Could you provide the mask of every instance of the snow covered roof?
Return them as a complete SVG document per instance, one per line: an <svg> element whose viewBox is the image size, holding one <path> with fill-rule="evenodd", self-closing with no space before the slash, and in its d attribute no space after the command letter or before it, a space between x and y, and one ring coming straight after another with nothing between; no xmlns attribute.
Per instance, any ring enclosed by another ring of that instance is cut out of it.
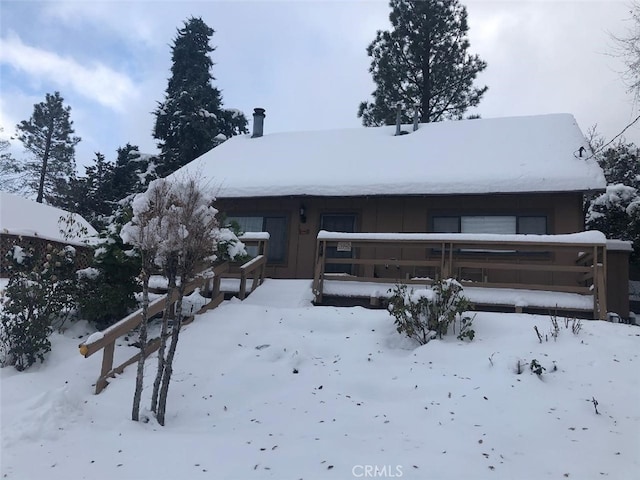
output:
<svg viewBox="0 0 640 480"><path fill-rule="evenodd" d="M96 230L83 218L79 215L4 192L0 192L0 233L42 238L48 240L75 245L84 245L83 240L97 234ZM70 214L75 223L70 232L78 232L83 226L87 231L86 235L80 235L67 239L61 231L70 230L59 221L62 216L65 220Z"/></svg>
<svg viewBox="0 0 640 480"><path fill-rule="evenodd" d="M629 242L607 240L603 233L595 230L568 234L551 235L517 234L508 235L502 234L482 234L476 233L472 234L456 233L353 233L333 232L322 230L318 233L317 240L338 241L419 241L448 242L470 242L486 244L499 243L523 244L527 243L544 244L564 244L589 246L594 245L608 245L610 241L612 246L619 245L613 242L631 243Z"/></svg>
<svg viewBox="0 0 640 480"><path fill-rule="evenodd" d="M605 188L606 183L602 170L588 153L579 154L580 147L589 148L573 116L567 113L536 116L466 120L421 124L415 133L411 126L404 126L405 135L394 136L395 126L268 134L258 138L247 135L233 137L180 169L174 175L188 174L203 178L219 189L217 196L221 198L238 197L305 195L328 196L499 193L581 191Z"/></svg>

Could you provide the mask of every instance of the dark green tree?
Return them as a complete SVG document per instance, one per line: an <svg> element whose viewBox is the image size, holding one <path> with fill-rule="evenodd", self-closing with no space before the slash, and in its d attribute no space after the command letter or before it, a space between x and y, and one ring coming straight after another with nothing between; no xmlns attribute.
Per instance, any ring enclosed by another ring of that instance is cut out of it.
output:
<svg viewBox="0 0 640 480"><path fill-rule="evenodd" d="M111 201L119 201L133 194L139 193L145 190L151 180L157 178L156 171L156 165L157 159L150 155L140 153L138 146L127 143L125 146L117 149L117 156L116 163L111 176L110 197Z"/></svg>
<svg viewBox="0 0 640 480"><path fill-rule="evenodd" d="M81 215L99 231L106 226L105 221L107 217L113 214L114 206L113 182L114 164L108 161L102 153L96 151L93 164L85 167L85 177L73 177L69 183L69 193L66 209Z"/></svg>
<svg viewBox="0 0 640 480"><path fill-rule="evenodd" d="M185 21L183 27L179 29L172 47L172 63L171 74L165 96L155 112L156 120L153 137L160 141L161 157L158 174L163 177L198 157L232 136L247 132L247 121L243 113L237 110L223 108L221 91L212 85L215 79L211 73L213 63L209 55L216 49L210 46L210 39L214 33L213 29L206 25L202 19L193 17Z"/></svg>
<svg viewBox="0 0 640 480"><path fill-rule="evenodd" d="M0 191L14 192L19 190L18 180L19 172L20 172L19 165L9 151L10 147L10 142L4 139L0 139ZM0 134L4 129L0 126Z"/></svg>
<svg viewBox="0 0 640 480"><path fill-rule="evenodd" d="M118 209L109 227L101 231L91 269L84 271L80 271L78 277L79 289L82 293L78 299L81 318L91 321L98 329L103 329L115 323L134 310L137 304L135 294L138 289L137 275L140 271L140 257L133 252L131 248L124 245L119 235L126 209Z"/></svg>
<svg viewBox="0 0 640 480"><path fill-rule="evenodd" d="M74 136L73 122L69 119L71 108L63 104L64 100L58 91L52 95L47 93L45 101L34 105L34 111L29 121L21 121L17 126L18 138L29 152L33 154L33 158L24 163L23 168L26 175L26 185L30 191L36 193L36 201L42 203L45 198L52 205L60 206L63 197L67 194L66 189L69 180L75 173L75 147L81 138Z"/></svg>
<svg viewBox="0 0 640 480"><path fill-rule="evenodd" d="M372 59L370 70L376 85L372 102L365 101L360 104L358 114L365 126L389 125L395 123L397 105L401 104L403 124L410 122L416 110L422 123L435 122L450 119L461 119L469 108L477 106L488 87L473 87L476 76L486 68L486 63L477 56L469 54L467 9L456 0L390 0L390 20L392 27L389 31L378 31L375 40L368 46L367 53Z"/></svg>
<svg viewBox="0 0 640 480"><path fill-rule="evenodd" d="M622 140L605 149L596 150L596 159L603 170L608 184L605 193L589 197L586 201L586 217L585 221L587 229L602 231L608 238L626 240L633 242L633 252L631 256L631 262L635 267L640 267L640 162L638 156L638 148L633 144ZM596 133L595 141L591 140L590 144L602 147L602 141Z"/></svg>
<svg viewBox="0 0 640 480"><path fill-rule="evenodd" d="M638 158L639 149L632 143L628 143L624 141L619 141L618 143L604 150L601 154L597 156L598 161L604 172L608 184L621 184L640 189L640 162Z"/></svg>

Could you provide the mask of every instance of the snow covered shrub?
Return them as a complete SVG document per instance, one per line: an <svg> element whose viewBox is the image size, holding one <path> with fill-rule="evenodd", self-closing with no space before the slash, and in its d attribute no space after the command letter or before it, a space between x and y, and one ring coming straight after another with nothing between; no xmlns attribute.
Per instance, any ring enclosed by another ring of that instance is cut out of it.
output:
<svg viewBox="0 0 640 480"><path fill-rule="evenodd" d="M530 364L530 370L534 373L539 376L541 376L546 369L546 368L541 365L536 359L533 359Z"/></svg>
<svg viewBox="0 0 640 480"><path fill-rule="evenodd" d="M461 327L463 317L466 331L464 337L472 339L475 333L469 329L472 320L462 316L470 307L469 301L462 294L462 287L455 279L446 279L434 283L430 289L408 290L407 285L399 284L390 290L392 294L388 304L388 310L394 318L397 331L417 340L422 346L436 336L443 337L456 319L461 319Z"/></svg>
<svg viewBox="0 0 640 480"><path fill-rule="evenodd" d="M136 306L135 292L139 289L138 285L137 276L140 270L140 259L131 248L125 246L119 236L119 226L111 225L105 232L101 233L100 242L95 250L92 267L78 271L78 281L79 289L82 293L78 300L81 317L95 324L96 328L103 329L118 321L132 311Z"/></svg>
<svg viewBox="0 0 640 480"><path fill-rule="evenodd" d="M222 262L227 260L234 261L243 261L249 259L244 243L239 240L239 231L232 228L225 228L223 227L218 230L215 235L216 241L216 249L215 258L216 262Z"/></svg>
<svg viewBox="0 0 640 480"><path fill-rule="evenodd" d="M632 241L634 251L631 256L631 262L637 265L640 264L640 194L636 188L621 184L607 185L605 192L591 200L586 216L586 227L590 230L598 230L604 233L608 238Z"/></svg>
<svg viewBox="0 0 640 480"><path fill-rule="evenodd" d="M457 336L458 340L463 340L467 337L471 342L475 336L475 330L472 329L472 323L476 315L472 316L462 315L460 318L460 330Z"/></svg>
<svg viewBox="0 0 640 480"><path fill-rule="evenodd" d="M32 248L26 250L17 245L6 255L9 273L9 280L2 302L0 340L3 356L0 360L3 366L12 365L19 371L26 369L38 360L43 362L46 354L51 348L49 337L54 327L61 325L76 305L75 260L75 249L70 246L59 247L49 244L39 254Z"/></svg>

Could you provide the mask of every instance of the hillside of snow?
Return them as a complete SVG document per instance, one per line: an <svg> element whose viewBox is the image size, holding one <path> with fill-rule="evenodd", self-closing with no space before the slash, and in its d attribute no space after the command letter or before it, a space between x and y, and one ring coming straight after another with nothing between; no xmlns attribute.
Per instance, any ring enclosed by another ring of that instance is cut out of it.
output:
<svg viewBox="0 0 640 480"><path fill-rule="evenodd" d="M584 320L577 335L559 317L560 335L540 343L533 327L548 335L552 324L548 316L498 313L477 313L474 323L476 338L471 342L458 341L453 334L420 347L396 333L391 316L385 310L311 306L309 281L268 280L243 302L233 299L186 326L181 336L169 396L166 427L130 420L136 367L130 367L99 395L93 395L93 384L100 370L101 354L84 359L76 346L94 332L82 322L53 337L53 350L46 363L19 374L11 368L0 369L2 450L0 475L8 479L230 479L303 479L308 480L373 478L439 479L631 479L640 471L640 326ZM156 357L148 359L143 405L148 405ZM136 352L123 341L115 353L122 360ZM546 369L539 377L529 367L534 358Z"/></svg>

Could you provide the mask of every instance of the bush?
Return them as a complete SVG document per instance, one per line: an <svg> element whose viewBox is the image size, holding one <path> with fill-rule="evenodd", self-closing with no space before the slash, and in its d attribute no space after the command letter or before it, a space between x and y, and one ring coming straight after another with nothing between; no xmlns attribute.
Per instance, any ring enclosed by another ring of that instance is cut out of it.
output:
<svg viewBox="0 0 640 480"><path fill-rule="evenodd" d="M19 372L33 365L37 360L44 361L45 354L51 350L50 335L57 322L61 325L76 305L75 262L75 249L69 246L58 247L48 244L41 254L37 253L33 248L26 250L16 244L5 257L9 267L9 280L2 303L0 338L3 354L0 362L3 366L14 365Z"/></svg>
<svg viewBox="0 0 640 480"><path fill-rule="evenodd" d="M79 299L79 308L81 317L91 322L99 329L103 329L120 320L136 307L135 291L139 289L136 277L140 270L140 258L130 249L126 249L118 235L104 235L95 251L92 267L79 271L78 276L79 289L82 293Z"/></svg>
<svg viewBox="0 0 640 480"><path fill-rule="evenodd" d="M392 295L389 301L388 310L395 319L396 328L399 333L403 333L423 345L436 336L441 337L447 334L449 327L459 318L461 323L461 331L459 337L473 339L475 332L470 329L472 318L463 315L470 307L470 303L462 294L462 287L455 279L448 279L435 282L430 289L408 290L407 285L399 284L390 291Z"/></svg>

